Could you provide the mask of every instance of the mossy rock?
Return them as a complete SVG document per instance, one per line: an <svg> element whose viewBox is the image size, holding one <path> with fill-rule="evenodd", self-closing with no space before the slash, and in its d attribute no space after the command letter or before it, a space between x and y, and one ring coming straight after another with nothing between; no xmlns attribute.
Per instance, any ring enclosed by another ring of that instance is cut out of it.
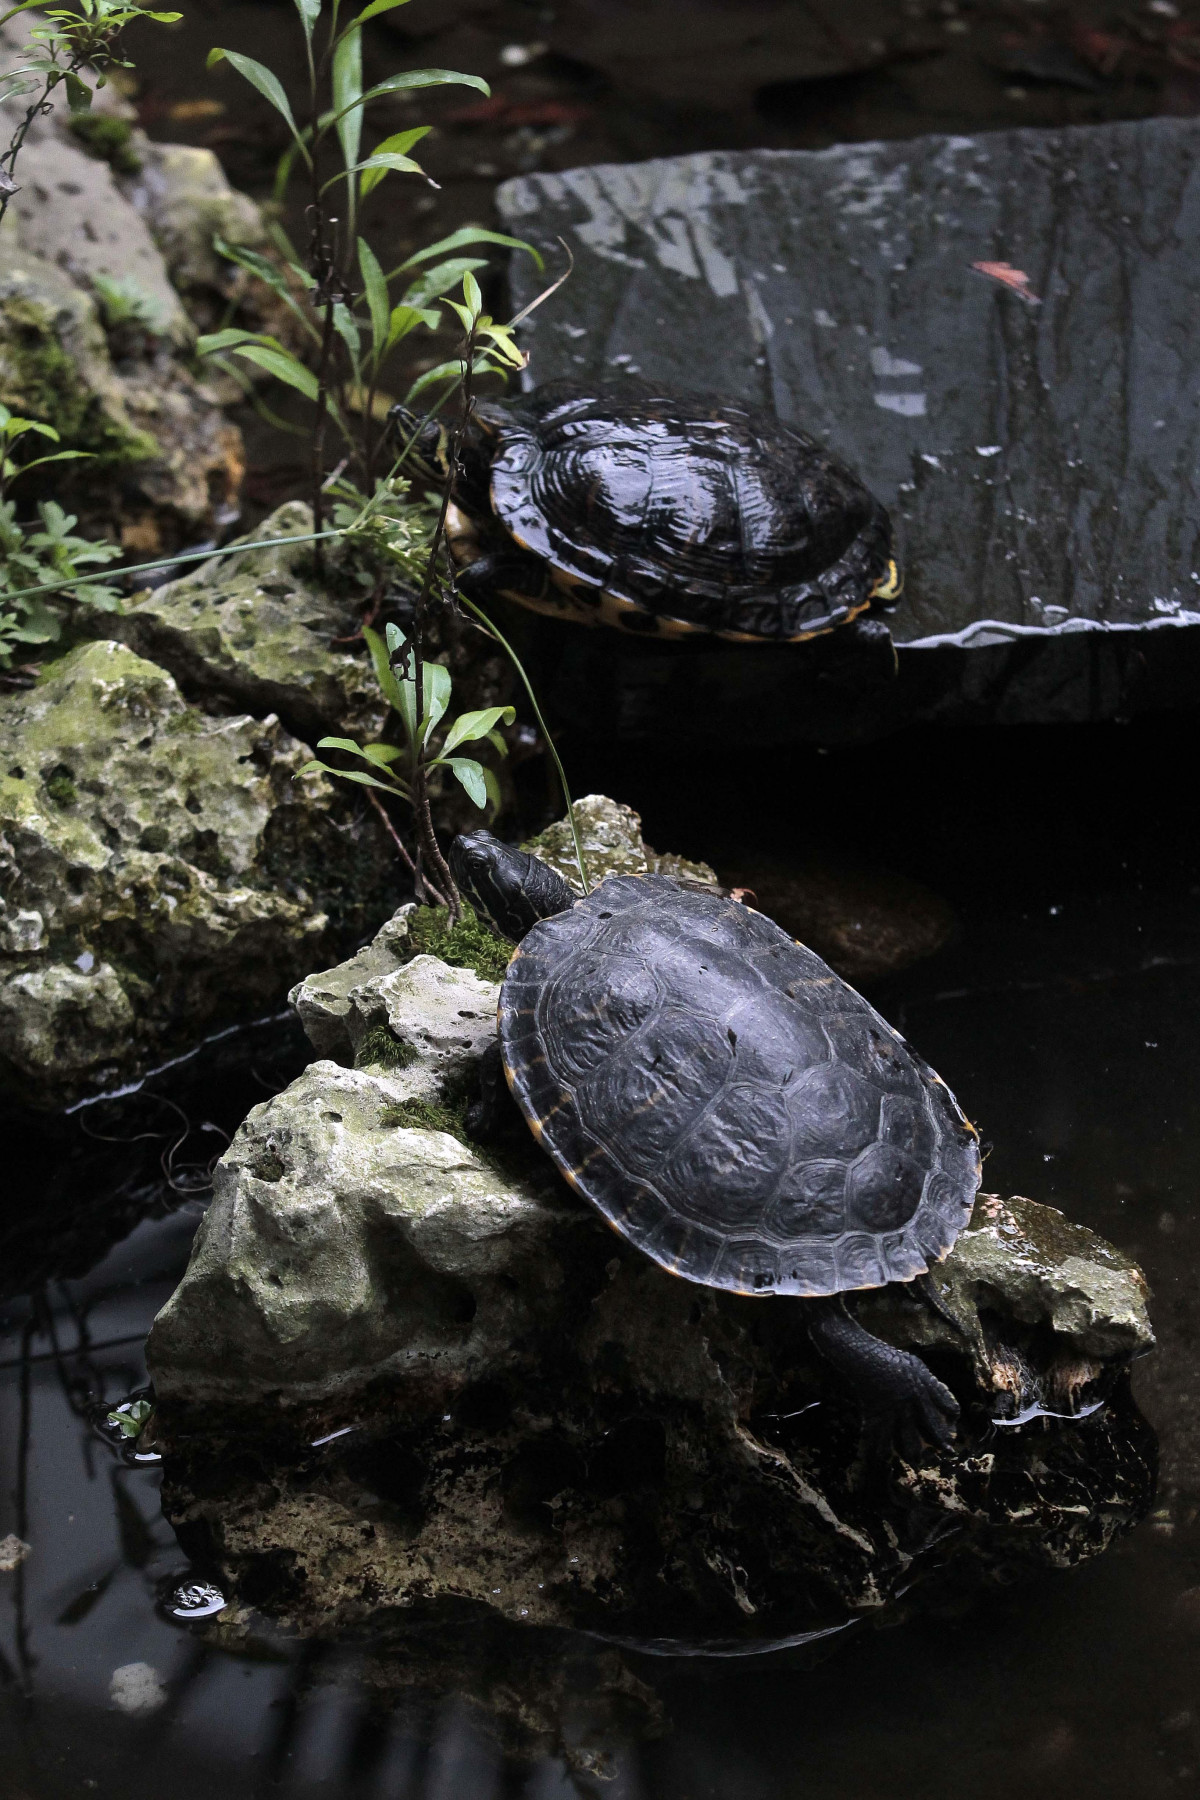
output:
<svg viewBox="0 0 1200 1800"><path fill-rule="evenodd" d="M0 698L0 1095L49 1109L133 1076L223 1026L275 1010L298 973L323 955L351 945L386 907L393 860L373 820L319 778L299 775L308 753L273 720L208 716L187 705L169 675L113 641L80 646L46 668L35 689Z"/></svg>

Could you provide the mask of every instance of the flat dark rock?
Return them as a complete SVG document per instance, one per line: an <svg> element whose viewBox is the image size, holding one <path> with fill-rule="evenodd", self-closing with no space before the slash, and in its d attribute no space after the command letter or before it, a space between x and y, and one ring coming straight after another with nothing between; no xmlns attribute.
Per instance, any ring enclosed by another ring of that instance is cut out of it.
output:
<svg viewBox="0 0 1200 1800"><path fill-rule="evenodd" d="M840 709L845 735L923 717L1059 720L1114 717L1191 698L1200 680L1200 164L1200 122L1165 118L1136 123L854 145L821 152L729 152L522 177L499 190L506 224L561 265L560 236L576 257L575 275L526 325L530 380L638 373L768 406L832 444L892 509L904 550L908 589L893 622L902 674L886 695ZM701 647L686 662L690 712L708 679L760 681L771 656L775 715L810 682L803 653ZM649 666L659 720L676 680L637 645L615 653L627 673ZM600 660L595 645L564 652L562 683L582 693ZM513 258L516 305L538 291L528 258ZM801 707L807 736L827 708ZM1024 293L1003 278L1004 265L1025 276ZM998 279L972 265L1001 265Z"/></svg>

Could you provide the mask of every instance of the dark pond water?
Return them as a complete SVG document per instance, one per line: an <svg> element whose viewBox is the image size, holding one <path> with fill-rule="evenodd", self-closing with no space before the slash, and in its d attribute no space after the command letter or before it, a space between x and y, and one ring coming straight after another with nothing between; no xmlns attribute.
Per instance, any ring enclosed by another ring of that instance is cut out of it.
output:
<svg viewBox="0 0 1200 1800"><path fill-rule="evenodd" d="M180 1273L203 1202L189 1193L244 1111L296 1071L304 1050L282 1022L212 1048L197 1065L167 1072L146 1092L9 1140L21 1163L4 1210L0 1339L1 1528L33 1546L26 1562L0 1577L0 1794L7 1800L335 1795L344 1800L567 1795L582 1791L561 1748L522 1763L507 1755L474 1700L508 1681L505 1712L558 1720L564 1747L609 1757L597 1790L632 1800L740 1800L920 1795L925 1800L1184 1795L1200 1785L1200 1440L1194 1421L1200 1221L1193 1203L1200 1153L1194 1045L1200 1002L1200 868L1177 780L1195 758L1193 717L1108 728L903 737L853 753L795 752L775 767L645 770L577 752L579 783L623 794L644 809L650 839L731 865L769 850L800 865L846 852L932 884L957 912L959 933L937 956L875 987L871 996L948 1078L992 1145L985 1185L1055 1203L1135 1255L1149 1272L1161 1350L1138 1370L1139 1397L1163 1438L1163 1482L1156 1514L1098 1564L995 1595L960 1616L918 1617L844 1639L820 1659L797 1651L728 1663L629 1657L627 1666L662 1712L657 1735L597 1725L594 1657L565 1638L529 1656L522 1635L438 1647L435 1678L413 1686L425 1652L417 1642L403 1678L385 1676L364 1648L247 1641L242 1654L213 1649L160 1605L190 1570L158 1508L158 1469L129 1462L96 1427L98 1417L146 1380L140 1339Z"/></svg>

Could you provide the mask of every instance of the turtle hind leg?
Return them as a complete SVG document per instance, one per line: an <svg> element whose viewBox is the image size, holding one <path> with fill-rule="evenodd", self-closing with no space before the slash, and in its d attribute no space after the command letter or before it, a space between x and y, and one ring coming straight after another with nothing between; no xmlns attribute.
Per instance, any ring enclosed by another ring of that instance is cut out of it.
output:
<svg viewBox="0 0 1200 1800"><path fill-rule="evenodd" d="M946 1449L952 1445L960 1409L954 1395L915 1354L898 1349L873 1335L849 1315L841 1296L806 1302L807 1323L813 1344L826 1361L851 1383L869 1413L913 1414L930 1438Z"/></svg>

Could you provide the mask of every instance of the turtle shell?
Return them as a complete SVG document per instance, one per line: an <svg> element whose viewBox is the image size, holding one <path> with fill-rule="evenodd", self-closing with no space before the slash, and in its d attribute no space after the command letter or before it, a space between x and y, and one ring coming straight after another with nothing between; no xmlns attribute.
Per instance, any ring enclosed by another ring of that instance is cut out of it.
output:
<svg viewBox="0 0 1200 1800"><path fill-rule="evenodd" d="M619 1232L672 1272L704 1285L757 1294L825 1295L911 1279L945 1256L970 1216L981 1173L977 1136L943 1082L861 996L769 919L730 899L682 890L662 876L610 877L585 899L530 929L509 966L499 1002L499 1034L508 1083L538 1141L570 1182Z"/></svg>
<svg viewBox="0 0 1200 1800"><path fill-rule="evenodd" d="M513 406L493 410L491 425L498 435L491 468L491 504L498 521L518 544L538 556L578 602L617 611L612 621L633 627L639 614L650 631L657 621L738 638L796 641L831 629L899 591L888 514L853 472L825 446L771 415L702 395L666 395L639 384L596 390L552 382Z"/></svg>

